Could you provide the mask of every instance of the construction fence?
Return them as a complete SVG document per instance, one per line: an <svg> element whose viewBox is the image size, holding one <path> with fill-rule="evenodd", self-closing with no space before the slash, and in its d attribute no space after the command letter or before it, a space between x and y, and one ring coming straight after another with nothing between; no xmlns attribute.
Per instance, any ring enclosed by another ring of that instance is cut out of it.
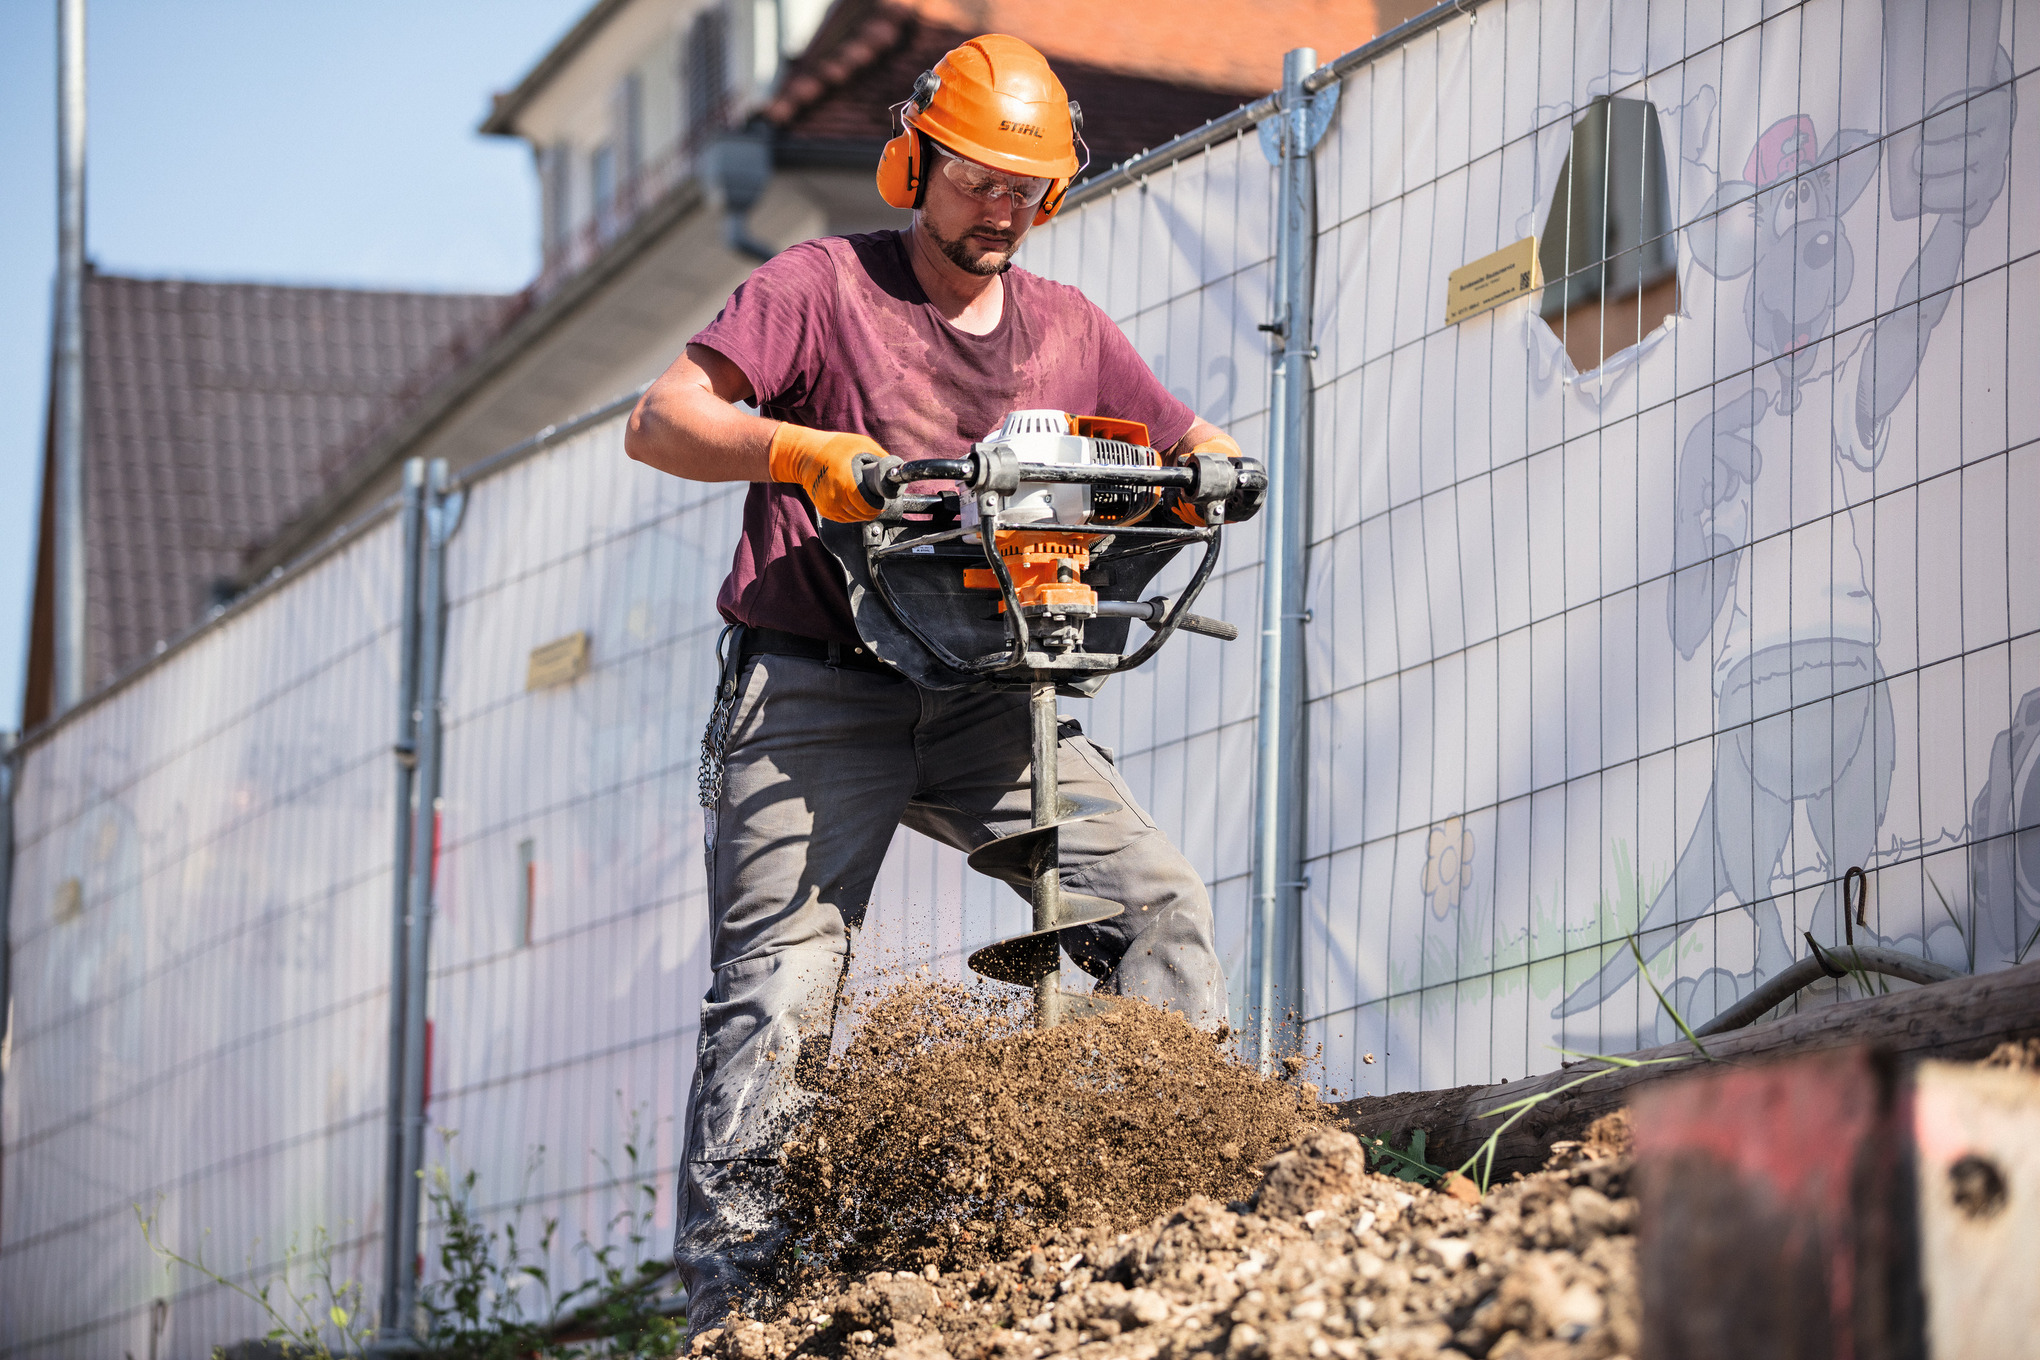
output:
<svg viewBox="0 0 2040 1360"><path fill-rule="evenodd" d="M2028 366L2040 346L2040 2L1493 0L1436 12L1320 72L1306 542L1304 876L1281 1003L1302 1015L1334 1089L1356 1094L1502 1080L1557 1066L1560 1047L1616 1053L1659 1040L1669 1025L1636 962L1696 1021L1843 934L1981 971L2027 956L2040 920L2040 396ZM376 1289L383 1246L405 549L395 513L369 521L22 746L14 766L10 1018L0 1125L0 1354L184 1357L267 1328L244 1299L151 1253L140 1228L233 1279L263 1279L324 1233L334 1275ZM477 1174L475 1203L494 1221L560 1219L554 1271L585 1274L640 1180L658 1189L646 1254L664 1251L708 945L695 760L716 671L713 596L735 540L742 488L684 483L627 461L619 410L469 477L446 546L441 779L434 856L426 1163ZM1021 262L1098 300L1169 386L1253 453L1269 446L1276 233L1276 141L1246 119L1114 175L1029 239ZM1247 1019L1257 674L1253 646L1187 636L1092 700L1068 704L1210 884L1238 1022ZM859 969L916 961L957 973L968 949L1023 927L1027 904L904 831L879 882ZM1201 611L1259 629L1260 522L1234 534ZM1454 270L1526 243L1525 279L1500 277L1504 301L1447 324ZM1842 920L1840 879L1857 866L1869 880L1862 925Z"/></svg>

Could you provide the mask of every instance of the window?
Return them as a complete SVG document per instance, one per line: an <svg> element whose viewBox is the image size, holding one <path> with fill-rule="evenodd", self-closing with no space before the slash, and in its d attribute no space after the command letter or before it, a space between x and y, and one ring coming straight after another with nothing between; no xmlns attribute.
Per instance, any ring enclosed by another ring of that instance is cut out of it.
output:
<svg viewBox="0 0 2040 1360"><path fill-rule="evenodd" d="M752 0L751 46L752 62L751 84L760 90L770 87L778 77L781 59L783 10L780 0Z"/></svg>
<svg viewBox="0 0 2040 1360"><path fill-rule="evenodd" d="M616 195L618 186L616 149L614 143L604 143L595 150L591 158L591 174L594 212L598 236L605 239L614 231L618 220Z"/></svg>
<svg viewBox="0 0 2040 1360"><path fill-rule="evenodd" d="M632 71L620 81L616 90L612 120L614 130L612 140L618 151L620 175L627 189L630 182L635 179L643 165L643 146L642 87L639 75Z"/></svg>
<svg viewBox="0 0 2040 1360"><path fill-rule="evenodd" d="M728 125L730 106L728 70L728 24L726 11L719 5L703 11L694 20L682 45L681 76L685 113L684 141L689 149L698 150Z"/></svg>
<svg viewBox="0 0 2040 1360"><path fill-rule="evenodd" d="M539 170L541 197L541 243L544 256L549 259L566 245L570 232L569 176L571 160L569 148L562 143L543 148L539 153Z"/></svg>
<svg viewBox="0 0 2040 1360"><path fill-rule="evenodd" d="M1577 371L1596 369L1614 352L1637 343L1677 309L1676 258L1662 140L1656 107L1643 100L1600 98L1576 121L1538 253L1546 283L1540 313L1559 333Z"/></svg>

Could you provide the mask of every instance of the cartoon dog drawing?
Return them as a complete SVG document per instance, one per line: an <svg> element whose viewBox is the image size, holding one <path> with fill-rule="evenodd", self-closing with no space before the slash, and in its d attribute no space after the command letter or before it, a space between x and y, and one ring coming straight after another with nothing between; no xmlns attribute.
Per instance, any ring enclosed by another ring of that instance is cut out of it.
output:
<svg viewBox="0 0 2040 1360"><path fill-rule="evenodd" d="M1741 307L1754 351L1750 370L1719 385L1716 405L1689 430L1678 452L1669 635L1683 659L1711 643L1717 716L1712 785L1673 871L1638 923L1646 958L1667 949L1727 892L1751 915L1756 949L1754 972L1735 977L1720 968L1680 983L1679 1002L1695 997L1700 1020L1792 962L1793 951L1771 889L1799 805L1810 822L1829 880L1811 926L1823 940L1839 935L1836 882L1849 866L1870 863L1895 767L1893 715L1876 649L1879 623L1865 568L1868 530L1846 500L1844 465L1868 471L1882 458L1890 415L1913 385L1931 334L1951 300L1967 237L2003 192L2014 116L2009 57L1996 44L1994 23L1983 60L1958 45L1923 42L1927 89L1945 90L1922 121L1894 136L1883 166L1896 210L1936 217L1887 314L1866 332L1835 338L1834 317L1856 283L1855 259L1843 217L1875 180L1881 154L1874 134L1851 128L1818 145L1814 120L1801 112L1779 120L1757 137L1739 180L1721 184L1685 236L1693 264L1724 283L1748 276ZM1636 959L1625 949L1559 1003L1555 1019L1591 1011L1633 978ZM1897 53L1922 16L1887 6L1886 53ZM1833 381L1834 400L1806 398L1815 381ZM1887 83L1887 121L1905 122ZM1972 89L1966 74L1980 64L1992 75Z"/></svg>

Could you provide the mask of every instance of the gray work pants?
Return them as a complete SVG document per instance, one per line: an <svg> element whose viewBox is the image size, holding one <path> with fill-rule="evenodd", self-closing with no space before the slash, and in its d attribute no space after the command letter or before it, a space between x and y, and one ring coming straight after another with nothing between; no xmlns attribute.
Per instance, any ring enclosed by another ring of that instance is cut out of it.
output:
<svg viewBox="0 0 2040 1360"><path fill-rule="evenodd" d="M805 1100L798 1072L827 1061L840 989L880 865L899 823L964 851L1029 826L1030 727L1024 694L929 691L893 674L833 667L817 660L764 654L745 661L730 721L723 784L708 856L712 981L702 1006L697 1060L686 1118L675 1258L705 1327L732 1298L749 1292L786 1236L773 1183L776 1154ZM1062 932L1064 950L1109 993L1141 996L1210 1029L1225 1019L1224 981L1213 943L1211 906L1198 874L1140 809L1107 757L1074 730L1059 743L1061 789L1118 803L1123 810L1063 828L1060 863L1070 889L1125 904L1121 917Z"/></svg>

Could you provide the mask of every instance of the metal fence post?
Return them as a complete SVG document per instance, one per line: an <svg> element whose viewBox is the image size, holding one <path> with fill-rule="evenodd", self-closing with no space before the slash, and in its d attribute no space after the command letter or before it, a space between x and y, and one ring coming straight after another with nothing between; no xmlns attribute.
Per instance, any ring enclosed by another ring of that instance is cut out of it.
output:
<svg viewBox="0 0 2040 1360"><path fill-rule="evenodd" d="M445 633L445 547L459 523L465 492L449 490L447 463L435 458L424 468L416 617L415 769L413 773L401 988L401 1089L398 1102L398 1167L390 1181L394 1196L388 1211L387 1250L394 1259L394 1284L377 1339L379 1351L417 1350L422 1344L416 1332L427 1089L428 983L442 755L441 707Z"/></svg>
<svg viewBox="0 0 2040 1360"><path fill-rule="evenodd" d="M77 705L86 694L86 570L83 538L85 509L84 466L84 332L86 92L85 0L59 0L58 178L58 282L56 298L53 413L54 437L54 661L52 714L62 714Z"/></svg>
<svg viewBox="0 0 2040 1360"><path fill-rule="evenodd" d="M18 775L16 746L18 732L0 732L0 1046L6 1043L11 1024L11 910L13 893L14 847L13 805ZM0 1088L0 1105L4 1105L4 1088Z"/></svg>
<svg viewBox="0 0 2040 1360"><path fill-rule="evenodd" d="M446 545L459 519L463 493L449 491L447 462L434 458L426 468L423 558L420 585L417 757L409 900L409 931L405 984L404 1182L399 1203L398 1237L411 1268L400 1272L399 1315L407 1329L415 1322L426 1122L429 948L438 842L438 806L443 762L441 713L446 611L444 566Z"/></svg>
<svg viewBox="0 0 2040 1360"><path fill-rule="evenodd" d="M1252 1005L1256 1012L1256 1057L1263 1073L1272 1070L1276 1046L1274 1013L1278 994L1293 1002L1300 996L1300 913L1304 838L1303 685L1304 563L1309 452L1316 218L1313 149L1327 126L1340 88L1332 81L1314 95L1305 86L1318 64L1313 48L1297 48L1285 54L1279 114L1261 127L1263 150L1278 169L1274 320L1266 328L1279 338L1271 391L1268 503L1264 522L1255 807L1253 833Z"/></svg>
<svg viewBox="0 0 2040 1360"><path fill-rule="evenodd" d="M418 668L420 645L420 553L423 540L425 464L413 458L404 465L401 519L403 547L398 726L395 748L397 786L394 846L386 1165L384 1189L385 1229L377 1351L405 1350L414 1341L404 1300L406 1279L415 1274L415 1250L407 1258L396 1227L407 1180L404 1110L405 1094L412 1084L404 1062L408 1019L406 1000L410 929L410 897L418 738Z"/></svg>

